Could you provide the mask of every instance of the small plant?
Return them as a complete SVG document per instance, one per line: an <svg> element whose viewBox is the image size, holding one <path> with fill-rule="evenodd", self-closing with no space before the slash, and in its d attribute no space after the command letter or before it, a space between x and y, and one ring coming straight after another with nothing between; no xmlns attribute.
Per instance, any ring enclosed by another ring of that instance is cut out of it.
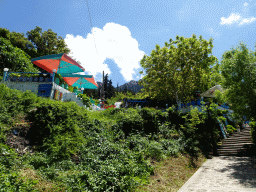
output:
<svg viewBox="0 0 256 192"><path fill-rule="evenodd" d="M79 93L77 96L78 98L79 96L82 100L84 105L86 105L86 107L90 107L91 105L90 98L88 97L84 94Z"/></svg>
<svg viewBox="0 0 256 192"><path fill-rule="evenodd" d="M231 125L227 125L226 129L229 135L236 131L237 131L237 129Z"/></svg>
<svg viewBox="0 0 256 192"><path fill-rule="evenodd" d="M252 121L248 124L251 126L251 134L253 143L256 144L256 121Z"/></svg>

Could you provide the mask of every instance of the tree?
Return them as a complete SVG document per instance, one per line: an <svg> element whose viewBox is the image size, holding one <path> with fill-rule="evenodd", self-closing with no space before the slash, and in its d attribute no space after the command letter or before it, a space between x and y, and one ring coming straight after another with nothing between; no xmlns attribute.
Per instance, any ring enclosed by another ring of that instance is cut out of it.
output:
<svg viewBox="0 0 256 192"><path fill-rule="evenodd" d="M223 80L223 77L221 73L220 73L221 71L219 62L217 60L216 64L217 65L215 65L211 68L210 79L208 80L210 80L209 84L210 82L210 87L212 87L216 85L220 85Z"/></svg>
<svg viewBox="0 0 256 192"><path fill-rule="evenodd" d="M22 50L18 48L13 46L10 41L2 37L0 37L0 74L2 77L3 73L3 69L5 68L9 68L9 71L20 72L40 72L35 68L34 68L32 63L30 59L28 58L26 53Z"/></svg>
<svg viewBox="0 0 256 192"><path fill-rule="evenodd" d="M194 33L191 38L187 38L176 36L176 42L170 39L169 43L165 42L165 46L161 49L159 45L156 45L156 49L151 52L150 56L144 56L140 63L143 68L146 69L146 74L139 83L145 87L141 90L152 99L175 99L180 109L181 104L181 100L187 102L194 98L196 90L205 91L210 87L209 78L210 80L210 66L214 64L217 58L213 56L209 56L212 52L213 45L212 44L212 38L208 41L199 36L199 40ZM177 47L173 46L177 44ZM142 74L141 70L140 74Z"/></svg>
<svg viewBox="0 0 256 192"><path fill-rule="evenodd" d="M59 36L57 39L57 34L55 33L50 29L47 31L42 32L42 28L38 27L35 28L35 29L27 32L27 34L28 38L26 38L24 33L12 32L11 32L7 29L4 28L0 28L0 37L2 37L10 41L13 46L19 48L24 51L27 55L26 55L29 59L38 57L46 55L64 53L68 54L70 51L67 47L63 38ZM38 70L42 72L47 72L37 66L34 67L38 69Z"/></svg>
<svg viewBox="0 0 256 192"><path fill-rule="evenodd" d="M115 94L115 89L113 85L112 84L112 80L110 80L108 79L108 75L107 73L104 77L104 85L105 99L108 99L114 96Z"/></svg>
<svg viewBox="0 0 256 192"><path fill-rule="evenodd" d="M235 116L241 119L242 115L245 115L248 119L252 119L252 118L256 119L256 99L255 101L256 93L256 67L255 63L256 61L256 57L253 52L248 49L245 44L241 43L234 49L233 47L230 51L226 51L222 56L221 74L223 75L222 87L227 90L224 92L226 99L232 106Z"/></svg>
<svg viewBox="0 0 256 192"><path fill-rule="evenodd" d="M0 28L0 37L2 37L10 41L13 46L19 48L28 54L29 56L26 57L30 58L30 57L32 58L36 56L36 50L31 42L25 37L24 33L12 32L11 33L8 29L2 28Z"/></svg>
<svg viewBox="0 0 256 192"><path fill-rule="evenodd" d="M63 38L59 36L57 38L57 33L54 33L51 28L46 31L42 32L42 28L41 28L37 26L35 29L27 32L28 40L32 42L33 45L36 49L37 50L36 57L40 57L41 56L54 54L65 53L67 54L70 53L70 50L65 43L64 39Z"/></svg>

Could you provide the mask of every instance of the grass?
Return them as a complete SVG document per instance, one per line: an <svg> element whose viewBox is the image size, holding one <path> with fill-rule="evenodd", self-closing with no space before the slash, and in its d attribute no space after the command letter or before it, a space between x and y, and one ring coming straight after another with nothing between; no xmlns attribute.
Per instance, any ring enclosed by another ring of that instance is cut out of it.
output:
<svg viewBox="0 0 256 192"><path fill-rule="evenodd" d="M36 191L40 191L51 192L57 191L62 192L60 191L65 191L64 188L62 188L53 183L46 180L40 176L38 175L36 171L30 168L24 168L20 170L20 175L24 181L27 181L29 179L37 180L39 182L32 188Z"/></svg>
<svg viewBox="0 0 256 192"><path fill-rule="evenodd" d="M207 159L201 155L199 157L197 161L195 160L196 167L194 167L190 166L189 161L189 156L179 154L177 157L168 157L168 158L164 160L159 162L153 161L151 161L151 164L155 166L156 168L154 172L154 175L150 177L149 183L139 187L134 191L137 192L151 192L155 191L160 192L175 192L179 190L189 179L202 165Z"/></svg>

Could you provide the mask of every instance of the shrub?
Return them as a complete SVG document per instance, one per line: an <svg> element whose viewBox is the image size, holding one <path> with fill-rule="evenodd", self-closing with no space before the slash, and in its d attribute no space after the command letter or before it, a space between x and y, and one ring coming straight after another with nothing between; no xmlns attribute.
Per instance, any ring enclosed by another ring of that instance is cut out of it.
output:
<svg viewBox="0 0 256 192"><path fill-rule="evenodd" d="M231 125L227 125L226 129L229 135L230 134L231 134L237 130L236 128Z"/></svg>
<svg viewBox="0 0 256 192"><path fill-rule="evenodd" d="M256 121L252 121L248 124L251 126L251 133L250 131L251 134L253 143L256 144Z"/></svg>
<svg viewBox="0 0 256 192"><path fill-rule="evenodd" d="M160 112L162 111L156 110L153 108L143 108L141 109L136 109L143 120L143 127L146 134L153 133L155 134L156 133L160 130L158 130L159 123L163 118L167 118L167 114L165 112L165 117L164 114Z"/></svg>
<svg viewBox="0 0 256 192"><path fill-rule="evenodd" d="M39 150L47 150L51 154L56 156L57 158L68 157L75 153L78 149L79 146L83 143L83 139L80 130L79 126L83 124L88 120L86 110L85 110L74 103L63 103L58 101L46 100L46 102L36 106L38 110L30 112L27 118L32 123L29 131L28 136L33 144L39 145Z"/></svg>
<svg viewBox="0 0 256 192"><path fill-rule="evenodd" d="M122 129L125 134L126 138L130 133L135 132L139 132L141 133L143 129L143 120L142 118L135 109L130 109L126 110L126 113L120 112L117 117L118 126Z"/></svg>
<svg viewBox="0 0 256 192"><path fill-rule="evenodd" d="M3 125L0 121L0 143L5 143L8 129L8 126L4 124Z"/></svg>
<svg viewBox="0 0 256 192"><path fill-rule="evenodd" d="M176 140L168 139L162 139L158 142L162 145L165 155L170 156L177 156L178 154L179 153L183 151L184 149L184 143L183 143L181 138L180 138Z"/></svg>
<svg viewBox="0 0 256 192"><path fill-rule="evenodd" d="M163 149L161 144L155 141L151 141L146 149L146 157L151 157L153 159L158 161L162 159L163 157Z"/></svg>
<svg viewBox="0 0 256 192"><path fill-rule="evenodd" d="M85 106L86 104L86 107L90 107L91 105L90 98L84 94L79 93L77 96L78 97L82 98L82 101Z"/></svg>

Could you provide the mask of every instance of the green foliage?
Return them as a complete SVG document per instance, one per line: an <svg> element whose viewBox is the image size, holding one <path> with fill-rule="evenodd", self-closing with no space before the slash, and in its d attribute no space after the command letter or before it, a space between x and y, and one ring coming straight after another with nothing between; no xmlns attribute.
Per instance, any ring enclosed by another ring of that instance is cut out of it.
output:
<svg viewBox="0 0 256 192"><path fill-rule="evenodd" d="M7 117L1 116L7 123L9 117L13 119L14 115L20 115L16 112L23 112L29 121L32 122L29 133L27 135L32 144L36 144L36 151L33 155L27 154L19 158L14 150L10 150L5 146L0 145L1 153L7 151L9 156L5 160L4 156L0 156L0 163L1 187L6 191L14 191L22 185L25 191L32 191L36 180L18 180L19 176L12 177L12 173L18 174L17 168L28 167L39 173L48 182L57 183L67 191L132 191L141 183L145 183L153 173L154 167L150 165L149 159L161 160L166 156L177 155L182 152L187 152L190 154L197 153L203 147L208 146L209 140L209 133L212 128L212 121L206 125L205 114L199 113L196 109L185 115L188 118L182 118L181 114L174 111L171 107L164 113L159 110L146 108L140 109L120 109L114 108L103 111L91 112L87 111L73 103L65 103L44 98L38 98L30 92L24 93L7 88L5 85L0 85L3 92L0 92L0 100L5 102L0 104L4 112ZM6 136L5 125L0 123L0 137L2 144ZM13 101L14 97L16 104L12 104L9 100ZM32 112L29 110L37 108ZM215 114L218 115L217 109Z"/></svg>
<svg viewBox="0 0 256 192"><path fill-rule="evenodd" d="M147 134L152 133L156 133L158 132L159 122L163 122L167 120L167 113L163 114L160 110L157 110L153 108L143 108L140 110L141 109L137 109L138 112L143 119L143 124L144 132Z"/></svg>
<svg viewBox="0 0 256 192"><path fill-rule="evenodd" d="M6 145L0 143L0 154L1 152L0 161L0 187L2 191L19 191L23 192L30 191L34 191L32 186L36 185L38 181L30 179L26 181L23 180L24 178L21 179L20 175L18 174L16 168L15 170L15 166L18 162L17 159L19 158L18 157L14 150L10 148Z"/></svg>
<svg viewBox="0 0 256 192"><path fill-rule="evenodd" d="M253 143L256 144L256 122L255 121L251 121L249 124L251 127L251 134Z"/></svg>
<svg viewBox="0 0 256 192"><path fill-rule="evenodd" d="M112 80L110 80L108 79L108 75L107 73L104 77L104 85L105 99L109 99L115 95L115 89L112 84Z"/></svg>
<svg viewBox="0 0 256 192"><path fill-rule="evenodd" d="M59 79L59 83L60 85L63 84L65 85L66 83L62 77L61 74L55 73L55 79L58 78Z"/></svg>
<svg viewBox="0 0 256 192"><path fill-rule="evenodd" d="M33 58L36 54L37 51L36 50L31 42L26 38L24 33L12 32L11 33L8 29L2 28L0 28L0 37L2 37L10 41L13 46L18 48L22 50L28 54L29 59L30 57Z"/></svg>
<svg viewBox="0 0 256 192"><path fill-rule="evenodd" d="M218 118L221 122L225 124L226 118L222 116L219 116Z"/></svg>
<svg viewBox="0 0 256 192"><path fill-rule="evenodd" d="M222 94L219 90L215 90L214 94L215 92L215 96L216 102L223 104L228 102L226 94L227 94L227 91L226 91L223 93Z"/></svg>
<svg viewBox="0 0 256 192"><path fill-rule="evenodd" d="M32 122L29 134L29 136L34 144L39 145L40 150L47 150L49 154L56 156L58 158L65 158L70 156L78 151L78 147L83 143L83 139L81 135L79 125L83 124L87 119L86 112L83 108L78 106L74 103L65 103L49 100L36 106L38 110L30 112L28 116L28 120Z"/></svg>
<svg viewBox="0 0 256 192"><path fill-rule="evenodd" d="M198 40L194 33L191 38L186 38L177 36L175 42L171 38L169 43L166 42L164 47L160 48L160 46L156 44L156 49L152 51L150 56L144 56L141 62L141 66L146 70L146 74L140 84L144 86L143 92L147 93L150 98L167 99L173 99L185 101L189 101L193 98L195 91L199 90L204 91L208 89L210 85L209 82L210 76L208 75L210 71L210 67L217 59L213 56L208 56L212 51L213 46L211 38L209 41L202 39L201 35ZM174 46L176 43L177 47Z"/></svg>
<svg viewBox="0 0 256 192"><path fill-rule="evenodd" d="M85 107L90 107L91 105L90 98L84 94L80 94L82 93L79 94L76 96L82 98L83 104L87 106Z"/></svg>
<svg viewBox="0 0 256 192"><path fill-rule="evenodd" d="M57 38L57 33L54 33L51 28L46 31L42 32L42 28L36 26L36 28L27 32L27 38L35 47L37 51L35 55L32 57L39 57L41 56L55 54L64 53L68 54L70 51L65 43L64 39L63 38L59 36Z"/></svg>
<svg viewBox="0 0 256 192"><path fill-rule="evenodd" d="M12 119L16 118L18 115L27 113L29 110L34 109L35 105L39 100L39 99L35 94L30 91L22 92L18 90L8 88L5 84L0 84L0 90L1 88L0 97L1 102L0 105L1 112L0 117L0 122L4 123L5 124L11 125L12 121Z"/></svg>
<svg viewBox="0 0 256 192"><path fill-rule="evenodd" d="M1 120L0 122L0 143L5 143L6 139L6 137L8 130L8 126L4 124L2 124Z"/></svg>
<svg viewBox="0 0 256 192"><path fill-rule="evenodd" d="M256 88L256 69L255 62L256 58L253 52L247 48L246 44L240 43L236 48L232 48L230 51L226 51L222 56L221 74L223 75L222 87L226 89L225 97L228 103L232 104L232 109L236 115L236 116L240 118L242 113L244 115L249 119L256 118L256 110L255 112L256 104L255 98L256 94L255 90Z"/></svg>
<svg viewBox="0 0 256 192"><path fill-rule="evenodd" d="M231 125L227 125L226 128L227 131L229 135L236 131L237 129Z"/></svg>
<svg viewBox="0 0 256 192"><path fill-rule="evenodd" d="M2 37L0 37L0 74L2 77L3 73L3 69L8 67L9 71L22 72L37 72L39 71L35 68L33 66L29 58L24 51L12 45L10 41Z"/></svg>
<svg viewBox="0 0 256 192"><path fill-rule="evenodd" d="M123 132L124 130L125 135L127 136L131 133L136 131L141 132L143 129L143 118L138 114L137 110L133 109L129 109L125 112L127 113L120 112L117 117L117 120L120 127L121 125Z"/></svg>

